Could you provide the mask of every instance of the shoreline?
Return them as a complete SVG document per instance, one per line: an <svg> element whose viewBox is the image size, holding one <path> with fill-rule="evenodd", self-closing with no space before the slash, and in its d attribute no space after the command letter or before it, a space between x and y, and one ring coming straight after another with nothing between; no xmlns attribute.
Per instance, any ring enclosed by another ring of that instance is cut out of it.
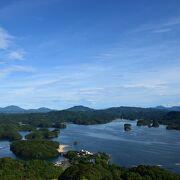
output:
<svg viewBox="0 0 180 180"><path fill-rule="evenodd" d="M56 150L60 153L62 153L66 152L65 148L69 147L69 145L61 144L60 144L58 149Z"/></svg>

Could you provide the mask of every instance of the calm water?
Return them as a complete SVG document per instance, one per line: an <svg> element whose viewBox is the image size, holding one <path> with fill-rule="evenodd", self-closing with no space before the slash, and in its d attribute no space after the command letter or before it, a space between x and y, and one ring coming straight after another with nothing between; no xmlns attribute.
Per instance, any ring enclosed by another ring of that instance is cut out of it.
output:
<svg viewBox="0 0 180 180"><path fill-rule="evenodd" d="M71 145L68 149L79 150L83 149L88 150L94 152L101 151L106 152L112 156L112 162L120 165L130 167L136 165L142 164L151 165L159 165L167 169L180 173L180 131L169 131L165 129L165 126L160 126L159 128L137 127L135 121L117 120L110 123L101 125L89 125L89 126L69 124L66 129L62 130L60 136L55 139L61 143ZM16 158L13 154L9 149L9 141L0 141L0 157L8 156ZM132 124L132 130L124 133L123 127L124 123L128 123L127 122ZM74 141L78 141L80 143L75 146L73 144ZM21 132L22 136L26 134L26 132Z"/></svg>

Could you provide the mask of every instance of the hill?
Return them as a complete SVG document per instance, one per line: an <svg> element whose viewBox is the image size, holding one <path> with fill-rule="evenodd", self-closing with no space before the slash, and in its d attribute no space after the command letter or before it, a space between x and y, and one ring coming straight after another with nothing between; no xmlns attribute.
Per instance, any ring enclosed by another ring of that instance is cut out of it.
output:
<svg viewBox="0 0 180 180"><path fill-rule="evenodd" d="M180 106L176 106L168 107L162 106L158 106L155 108L163 110L176 111L180 111Z"/></svg>
<svg viewBox="0 0 180 180"><path fill-rule="evenodd" d="M0 113L24 113L25 111L26 110L17 106L11 105L12 106L3 107L5 108L0 108Z"/></svg>
<svg viewBox="0 0 180 180"><path fill-rule="evenodd" d="M180 113L180 112L176 111L171 111L164 109L152 108L130 107L123 107L125 106L118 107L114 107L106 109L101 110L97 110L82 106L76 106L65 110L45 112L38 113L36 110L36 113L17 113L11 114L13 113L5 114L0 114L0 123L20 123L29 124L35 127L52 127L55 125L54 124L66 122L71 122L71 123L88 125L93 124L100 124L107 123L119 118L122 119L137 120L155 120L159 122L161 124L167 125L171 124L172 125L176 125L180 126L180 121L179 114L175 117L170 114L175 114L175 112Z"/></svg>
<svg viewBox="0 0 180 180"><path fill-rule="evenodd" d="M54 110L44 107L43 107L36 109L27 109L27 110L20 107L13 105L11 105L9 106L1 108L3 107L0 108L0 113L8 113L6 114L15 113L46 113Z"/></svg>
<svg viewBox="0 0 180 180"><path fill-rule="evenodd" d="M84 112L88 111L92 111L96 110L88 107L83 106L79 105L81 106L74 106L65 110L70 111L79 111Z"/></svg>

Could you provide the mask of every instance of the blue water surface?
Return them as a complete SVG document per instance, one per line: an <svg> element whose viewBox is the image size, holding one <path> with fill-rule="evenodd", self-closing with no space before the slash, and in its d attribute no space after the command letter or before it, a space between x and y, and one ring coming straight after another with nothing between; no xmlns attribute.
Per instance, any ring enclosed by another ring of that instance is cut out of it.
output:
<svg viewBox="0 0 180 180"><path fill-rule="evenodd" d="M66 150L79 150L83 149L94 152L99 152L97 151L105 152L111 155L112 162L122 166L130 167L142 164L147 165L157 165L167 169L175 172L180 173L180 131L172 130L166 130L165 126L161 125L159 128L137 127L136 125L136 121L122 120L116 120L107 124L95 125L82 125L68 124L66 129L61 130L60 137L53 139L61 143L70 145ZM7 157L17 158L9 149L9 141L0 141L0 157ZM124 131L124 124L129 122L132 126L132 130L127 132ZM73 141L79 141L78 145L73 145ZM21 132L24 137L28 132Z"/></svg>

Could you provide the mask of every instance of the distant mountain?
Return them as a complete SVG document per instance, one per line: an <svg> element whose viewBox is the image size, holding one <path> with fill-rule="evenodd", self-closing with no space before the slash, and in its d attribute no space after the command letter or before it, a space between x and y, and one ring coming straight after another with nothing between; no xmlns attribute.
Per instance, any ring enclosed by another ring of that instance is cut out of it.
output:
<svg viewBox="0 0 180 180"><path fill-rule="evenodd" d="M24 113L25 111L25 109L23 109L17 106L11 105L12 106L3 107L5 108L0 108L0 113Z"/></svg>
<svg viewBox="0 0 180 180"><path fill-rule="evenodd" d="M130 111L134 113L140 112L138 113L149 111L147 112L156 110L167 111L180 111L180 106L167 107L163 106L158 106L154 108L150 108L132 107L127 107L122 106L118 107L113 107L105 109L99 110L100 111L105 113L118 114L122 114L123 117L123 114ZM0 106L0 113L47 113L51 111L56 111L58 110L51 109L44 107L43 107L36 109L24 109L20 107L13 105L11 105L9 106L1 108ZM74 106L70 108L64 110L67 110L65 111L80 112L89 112L98 111L95 109L80 105L78 106Z"/></svg>
<svg viewBox="0 0 180 180"><path fill-rule="evenodd" d="M81 106L76 106L66 109L68 111L80 111L85 112L89 111L93 111L96 110L88 107L83 106L79 105Z"/></svg>
<svg viewBox="0 0 180 180"><path fill-rule="evenodd" d="M14 105L10 105L12 106L3 107L5 108L0 108L0 113L46 113L54 110L47 108L43 107L36 109L29 109L27 110Z"/></svg>
<svg viewBox="0 0 180 180"><path fill-rule="evenodd" d="M180 111L180 106L174 106L169 109L172 111Z"/></svg>
<svg viewBox="0 0 180 180"><path fill-rule="evenodd" d="M180 106L176 106L168 107L162 106L158 106L155 108L163 110L176 111L180 111Z"/></svg>
<svg viewBox="0 0 180 180"><path fill-rule="evenodd" d="M26 110L26 112L31 113L46 113L51 111L55 111L54 110L44 107L43 107L36 109L32 109Z"/></svg>
<svg viewBox="0 0 180 180"><path fill-rule="evenodd" d="M154 108L159 109L167 109L167 107L163 106L157 106Z"/></svg>

